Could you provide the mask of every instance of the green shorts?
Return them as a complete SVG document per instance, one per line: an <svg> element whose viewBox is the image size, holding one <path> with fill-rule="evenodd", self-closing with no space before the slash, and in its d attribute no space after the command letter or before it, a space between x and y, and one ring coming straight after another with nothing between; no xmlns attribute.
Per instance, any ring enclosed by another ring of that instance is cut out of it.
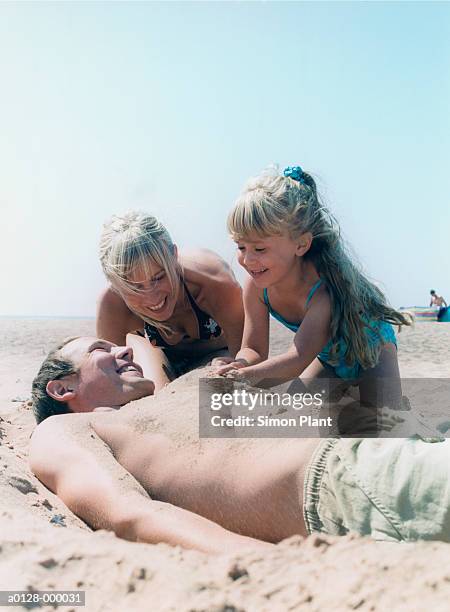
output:
<svg viewBox="0 0 450 612"><path fill-rule="evenodd" d="M305 475L304 494L304 519L308 532L322 532L335 535L343 535L352 532L370 536L377 540L399 541L436 540L450 542L450 439L427 441L417 436L405 439L327 439L320 443L313 456Z"/></svg>

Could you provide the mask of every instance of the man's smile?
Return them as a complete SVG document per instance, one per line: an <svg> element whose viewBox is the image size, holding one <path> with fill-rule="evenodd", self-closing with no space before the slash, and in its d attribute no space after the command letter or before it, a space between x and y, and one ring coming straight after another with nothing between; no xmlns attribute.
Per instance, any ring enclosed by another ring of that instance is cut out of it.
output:
<svg viewBox="0 0 450 612"><path fill-rule="evenodd" d="M116 370L118 374L122 374L122 373L130 371L134 373L136 373L141 377L143 377L143 371L141 367L137 364L133 362L127 362L121 366Z"/></svg>

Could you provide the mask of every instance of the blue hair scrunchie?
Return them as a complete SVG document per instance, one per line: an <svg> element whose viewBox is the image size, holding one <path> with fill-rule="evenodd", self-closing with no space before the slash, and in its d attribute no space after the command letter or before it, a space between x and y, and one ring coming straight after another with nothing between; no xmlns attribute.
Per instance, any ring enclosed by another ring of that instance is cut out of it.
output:
<svg viewBox="0 0 450 612"><path fill-rule="evenodd" d="M303 171L301 167L300 166L296 166L292 167L290 166L285 168L283 173L285 177L288 177L299 182L305 185L305 181L303 177Z"/></svg>

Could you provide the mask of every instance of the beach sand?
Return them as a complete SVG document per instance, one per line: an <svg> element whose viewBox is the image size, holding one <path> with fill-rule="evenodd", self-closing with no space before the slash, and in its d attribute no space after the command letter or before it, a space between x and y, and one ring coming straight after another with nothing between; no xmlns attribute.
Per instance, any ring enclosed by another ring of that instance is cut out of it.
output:
<svg viewBox="0 0 450 612"><path fill-rule="evenodd" d="M151 545L126 542L105 531L93 532L73 514L30 473L27 463L27 447L34 423L29 401L31 381L49 348L67 336L94 334L94 321L78 319L0 319L0 334L3 357L0 366L0 590L82 590L86 592L86 610L233 612L243 611L320 610L448 610L450 598L450 545L436 542L407 544L381 543L357 536L338 538L325 536L295 537L285 541L268 553L251 552L235 557L224 555L215 557L162 544ZM399 334L399 358L402 377L450 377L450 324L422 323ZM291 334L279 326L272 328L272 351L279 352L292 340ZM174 393L166 395L168 401L177 402L176 389L192 380L192 373L174 383ZM193 392L191 402L198 402ZM71 606L60 609L76 610Z"/></svg>

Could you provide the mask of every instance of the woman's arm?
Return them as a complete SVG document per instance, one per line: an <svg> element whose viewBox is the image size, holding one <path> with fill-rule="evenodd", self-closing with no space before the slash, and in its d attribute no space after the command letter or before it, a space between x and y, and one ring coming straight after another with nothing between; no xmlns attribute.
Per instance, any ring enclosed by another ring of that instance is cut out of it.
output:
<svg viewBox="0 0 450 612"><path fill-rule="evenodd" d="M331 306L328 294L324 291L314 296L299 329L294 338L293 345L286 353L240 369L239 376L247 379L253 384L262 384L266 386L273 386L297 378L315 358L328 342L331 317Z"/></svg>
<svg viewBox="0 0 450 612"><path fill-rule="evenodd" d="M102 292L99 297L97 303L96 326L96 333L99 338L104 339L119 345L125 345L127 333L143 328L143 321L136 315L130 311L119 294L115 292L109 287Z"/></svg>
<svg viewBox="0 0 450 612"><path fill-rule="evenodd" d="M230 354L233 358L241 346L244 318L244 310L242 300L242 290L227 262L214 252L206 249L199 249L188 255L183 255L182 262L185 274L185 280L192 282L200 287L199 295L196 299L198 305L214 319L222 328Z"/></svg>
<svg viewBox="0 0 450 612"><path fill-rule="evenodd" d="M220 326L224 333L230 354L233 358L240 348L241 344L244 322L244 311L242 301L242 291L240 285L233 279L228 279L228 282L212 283L209 286L210 295L208 301L210 305L208 309L209 313Z"/></svg>

